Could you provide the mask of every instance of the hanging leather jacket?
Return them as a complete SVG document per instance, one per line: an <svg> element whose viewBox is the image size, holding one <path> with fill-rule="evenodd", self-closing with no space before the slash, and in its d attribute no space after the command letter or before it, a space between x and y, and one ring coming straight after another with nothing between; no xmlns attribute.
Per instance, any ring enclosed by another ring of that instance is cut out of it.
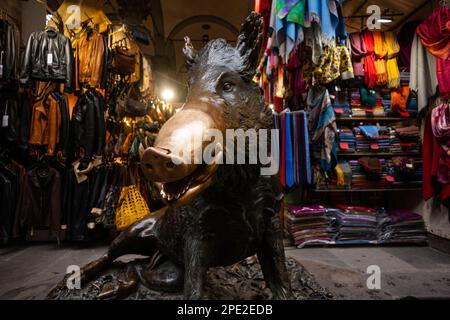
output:
<svg viewBox="0 0 450 320"><path fill-rule="evenodd" d="M105 46L105 41L104 36L100 34L97 30L90 29L86 29L74 43L75 63L75 89L80 90L83 85L88 85L92 88L101 87L103 76L103 71L106 67L105 62L105 51L107 51L107 46Z"/></svg>
<svg viewBox="0 0 450 320"><path fill-rule="evenodd" d="M32 33L28 40L24 57L20 78L21 84L26 84L30 78L37 80L49 81L51 80L64 82L66 91L72 90L73 64L73 58L72 54L71 43L69 39L52 28L49 28L45 31L37 31Z"/></svg>
<svg viewBox="0 0 450 320"><path fill-rule="evenodd" d="M17 45L14 33L14 27L8 22L4 20L0 20L0 79L11 79L16 77L17 53Z"/></svg>
<svg viewBox="0 0 450 320"><path fill-rule="evenodd" d="M72 131L75 148L84 148L84 156L82 160L81 168L86 168L94 155L98 156L102 155L105 143L105 123L103 109L104 99L97 91L87 91L86 93L80 96L73 110L72 119Z"/></svg>

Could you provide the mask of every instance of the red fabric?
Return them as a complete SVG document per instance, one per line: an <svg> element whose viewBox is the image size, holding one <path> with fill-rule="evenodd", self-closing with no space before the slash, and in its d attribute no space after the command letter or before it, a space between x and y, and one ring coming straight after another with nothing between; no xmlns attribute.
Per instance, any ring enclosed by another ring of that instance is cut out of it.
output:
<svg viewBox="0 0 450 320"><path fill-rule="evenodd" d="M446 60L437 57L436 62L436 67L437 77L439 88L439 93L445 95L449 95L450 93L450 59Z"/></svg>
<svg viewBox="0 0 450 320"><path fill-rule="evenodd" d="M281 153L281 169L280 182L282 187L285 188L286 186L285 167L285 125L286 119L285 121L286 116L284 112L281 116L281 130L282 134Z"/></svg>
<svg viewBox="0 0 450 320"><path fill-rule="evenodd" d="M422 23L417 27L416 31L424 47L428 49L428 51L437 57L446 60L450 59L450 8L446 6L440 6Z"/></svg>
<svg viewBox="0 0 450 320"><path fill-rule="evenodd" d="M376 82L377 78L377 74L374 57L374 42L372 32L368 31L365 31L362 36L366 52L364 58L364 81L366 85L369 89L373 88Z"/></svg>
<svg viewBox="0 0 450 320"><path fill-rule="evenodd" d="M436 69L439 88L439 92L446 95L450 94L450 13L450 8L446 6L440 6L423 22L417 27L416 31L424 47L432 54L436 57Z"/></svg>
<svg viewBox="0 0 450 320"><path fill-rule="evenodd" d="M437 140L432 133L431 122L431 113L429 113L425 121L422 151L423 157L423 198L427 200L435 196L442 202L450 198L450 184L438 184L436 179L439 165L439 160L445 153Z"/></svg>

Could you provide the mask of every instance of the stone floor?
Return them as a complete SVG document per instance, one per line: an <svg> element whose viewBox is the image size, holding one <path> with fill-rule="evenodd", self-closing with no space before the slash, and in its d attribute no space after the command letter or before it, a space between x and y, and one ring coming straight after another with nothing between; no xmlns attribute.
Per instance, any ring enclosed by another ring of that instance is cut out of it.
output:
<svg viewBox="0 0 450 320"><path fill-rule="evenodd" d="M331 291L336 299L397 299L411 297L433 299L450 298L450 255L435 250L429 247L353 247L351 248L323 248L287 249L287 254L298 260L309 272L313 274L320 285ZM100 256L105 251L105 246L101 246L85 248L64 245L59 249L53 244L34 244L34 245L0 248L0 299L43 299L52 287L64 276L68 265L82 265ZM369 276L366 272L369 265L377 265L380 269L381 289L368 290L366 283Z"/></svg>

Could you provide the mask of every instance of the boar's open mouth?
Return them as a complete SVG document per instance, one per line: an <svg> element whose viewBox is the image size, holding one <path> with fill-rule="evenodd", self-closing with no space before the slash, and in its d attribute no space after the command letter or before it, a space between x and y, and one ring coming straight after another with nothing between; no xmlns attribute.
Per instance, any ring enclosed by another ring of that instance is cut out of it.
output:
<svg viewBox="0 0 450 320"><path fill-rule="evenodd" d="M157 182L156 184L160 190L160 194L163 200L168 203L172 203L176 202L179 204L185 204L191 200L199 193L211 185L213 176L220 164L219 160L222 156L222 150L215 157L214 161L210 164L204 163L200 165L190 174L178 180L169 182Z"/></svg>

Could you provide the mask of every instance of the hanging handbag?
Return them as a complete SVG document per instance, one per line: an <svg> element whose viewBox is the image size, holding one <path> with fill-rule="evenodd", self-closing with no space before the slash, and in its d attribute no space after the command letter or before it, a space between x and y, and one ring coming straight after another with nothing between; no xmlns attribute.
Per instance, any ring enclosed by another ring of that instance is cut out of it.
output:
<svg viewBox="0 0 450 320"><path fill-rule="evenodd" d="M125 46L118 45L114 48L113 53L112 68L114 72L120 75L124 75L125 76L133 74L135 70L136 59L135 52Z"/></svg>
<svg viewBox="0 0 450 320"><path fill-rule="evenodd" d="M147 115L147 104L140 101L136 99L130 97L131 90L135 87L133 85L129 90L127 95L122 95L122 97L118 98L116 104L116 113L121 117L141 117Z"/></svg>
<svg viewBox="0 0 450 320"><path fill-rule="evenodd" d="M126 176L128 183L124 183L124 185L122 188L116 210L115 223L117 230L121 231L125 229L137 221L148 215L150 215L150 211L147 204L145 200L139 191L137 186L132 175L127 169Z"/></svg>

